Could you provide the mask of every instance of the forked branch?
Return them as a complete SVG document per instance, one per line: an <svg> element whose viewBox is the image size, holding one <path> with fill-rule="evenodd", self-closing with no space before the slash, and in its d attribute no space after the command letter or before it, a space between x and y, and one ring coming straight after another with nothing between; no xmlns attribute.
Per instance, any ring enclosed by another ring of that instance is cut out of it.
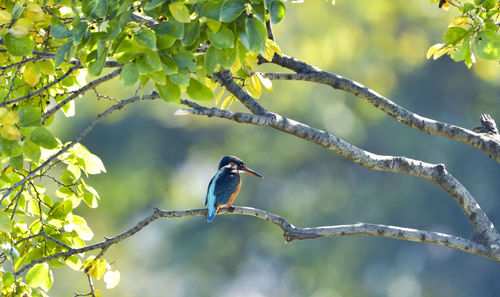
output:
<svg viewBox="0 0 500 297"><path fill-rule="evenodd" d="M286 243L297 239L307 239L325 237L335 237L355 235L365 235L391 238L410 241L423 242L447 247L493 259L494 260L500 262L500 253L493 251L484 245L464 238L448 234L386 225L361 223L346 225L325 226L310 228L302 228L296 227L284 218L280 216L264 210L248 207L235 206L231 209L221 208L217 215L237 214L256 217L265 220L278 226L283 230L283 235ZM171 211L162 210L155 208L152 214L145 218L129 229L113 237L107 238L103 241L80 248L73 249L35 260L19 268L15 273L17 277L28 270L36 264L47 262L54 259L62 258L66 258L73 255L95 250L106 250L112 245L122 241L135 234L157 219L162 218L181 218L199 216L206 216L207 209L194 209Z"/></svg>

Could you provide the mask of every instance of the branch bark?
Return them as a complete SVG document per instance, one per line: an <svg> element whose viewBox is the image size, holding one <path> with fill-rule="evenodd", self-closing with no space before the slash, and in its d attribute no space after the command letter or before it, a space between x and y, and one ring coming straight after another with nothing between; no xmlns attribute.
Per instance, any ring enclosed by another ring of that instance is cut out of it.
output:
<svg viewBox="0 0 500 297"><path fill-rule="evenodd" d="M428 243L447 247L493 259L500 263L500 253L497 251L493 251L488 247L480 243L460 237L443 233L400 227L377 224L359 223L347 225L321 226L322 227L304 228L296 227L283 217L264 210L250 207L235 206L231 209L223 208L219 210L218 215L223 215L234 214L252 216L267 221L276 225L282 229L285 242L289 242L299 239L308 239L324 237L335 237L357 235L363 235L392 238L402 240ZM100 249L105 251L112 245L127 239L141 230L154 221L161 218L181 218L199 216L206 216L207 210L203 209L173 210L162 210L155 208L152 214L140 221L133 227L113 237L107 238L103 241L84 247L70 250L35 260L19 268L14 274L17 276L28 270L36 264L47 262L54 259L61 258L66 258L72 255Z"/></svg>
<svg viewBox="0 0 500 297"><path fill-rule="evenodd" d="M477 133L467 129L421 116L402 107L385 97L357 82L333 73L321 70L306 63L285 55L281 56L275 54L271 62L264 59L260 59L260 63L272 63L294 71L295 73L261 73L265 77L274 80L300 80L319 83L331 86L332 88L345 91L366 101L393 118L411 128L452 139L466 144L476 148L488 154L498 162L500 162L500 135L488 133Z"/></svg>
<svg viewBox="0 0 500 297"><path fill-rule="evenodd" d="M463 185L446 170L443 164L432 164L404 157L379 155L363 150L327 132L317 129L275 113L269 113L265 115L256 115L244 113L235 113L215 108L206 108L187 100L180 100L184 104L193 108L178 111L176 115L190 114L211 117L217 117L243 123L269 127L298 137L320 145L360 165L372 170L376 170L402 173L425 179L433 182L449 193L462 210L473 227L475 232L475 238L478 242L487 243L492 249L500 250L500 237L493 224L474 198ZM243 101L249 98L238 98Z"/></svg>

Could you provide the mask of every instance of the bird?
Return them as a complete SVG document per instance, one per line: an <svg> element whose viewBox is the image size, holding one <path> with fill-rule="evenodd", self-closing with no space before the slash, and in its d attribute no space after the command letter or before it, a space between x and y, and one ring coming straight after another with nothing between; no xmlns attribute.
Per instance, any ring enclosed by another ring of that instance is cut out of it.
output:
<svg viewBox="0 0 500 297"><path fill-rule="evenodd" d="M221 207L226 206L233 207L231 204L239 192L241 185L241 177L239 173L245 173L256 176L263 179L263 176L257 172L247 167L243 161L237 157L228 155L222 157L219 163L218 170L214 177L210 181L207 192L205 203L208 209L207 216L207 221L208 223L212 222L215 216Z"/></svg>

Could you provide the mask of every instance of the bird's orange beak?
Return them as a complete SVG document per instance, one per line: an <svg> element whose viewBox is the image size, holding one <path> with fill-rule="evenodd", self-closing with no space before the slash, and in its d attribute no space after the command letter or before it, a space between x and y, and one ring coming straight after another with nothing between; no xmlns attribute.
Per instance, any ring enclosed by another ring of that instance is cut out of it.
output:
<svg viewBox="0 0 500 297"><path fill-rule="evenodd" d="M257 172L249 168L245 167L241 167L240 170L248 174L256 176L260 178L263 178L263 176Z"/></svg>

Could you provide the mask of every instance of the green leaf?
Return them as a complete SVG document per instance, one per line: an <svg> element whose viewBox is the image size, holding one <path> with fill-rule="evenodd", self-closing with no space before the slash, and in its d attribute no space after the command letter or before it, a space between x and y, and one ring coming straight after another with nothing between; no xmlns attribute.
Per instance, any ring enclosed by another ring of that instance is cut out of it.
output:
<svg viewBox="0 0 500 297"><path fill-rule="evenodd" d="M158 91L162 99L168 102L179 102L180 98L180 94L181 92L179 86L173 83L169 80L167 80L167 84L163 85L156 84L156 88Z"/></svg>
<svg viewBox="0 0 500 297"><path fill-rule="evenodd" d="M40 110L36 108L31 106L25 106L19 110L19 121L21 125L21 126L26 127L37 126L40 124L41 120L41 115Z"/></svg>
<svg viewBox="0 0 500 297"><path fill-rule="evenodd" d="M259 53L264 51L265 47L265 41L267 37L267 32L264 24L255 18L247 18L245 21L245 31L248 42L249 50L255 52Z"/></svg>
<svg viewBox="0 0 500 297"><path fill-rule="evenodd" d="M161 58L163 69L167 75L170 75L178 72L178 68L177 65L173 59L166 55L162 55Z"/></svg>
<svg viewBox="0 0 500 297"><path fill-rule="evenodd" d="M456 62L460 61L465 60L466 57L471 55L470 46L470 38L466 38L458 49L449 56Z"/></svg>
<svg viewBox="0 0 500 297"><path fill-rule="evenodd" d="M15 281L15 276L10 272L8 271L3 274L2 279L3 287L6 288L11 286Z"/></svg>
<svg viewBox="0 0 500 297"><path fill-rule="evenodd" d="M8 233L12 232L12 227L11 214L7 212L2 211L1 213L0 211L0 232L3 232Z"/></svg>
<svg viewBox="0 0 500 297"><path fill-rule="evenodd" d="M222 5L220 9L220 11L219 20L223 22L231 22L235 20L245 9L245 5L246 1L244 0L225 0Z"/></svg>
<svg viewBox="0 0 500 297"><path fill-rule="evenodd" d="M4 36L5 47L6 47L8 53L13 56L27 56L31 54L33 50L34 46L34 42L30 35L26 35L17 37L9 33Z"/></svg>
<svg viewBox="0 0 500 297"><path fill-rule="evenodd" d="M169 8L172 15L176 20L182 23L188 23L191 21L190 18L190 14L188 9L183 3L179 2L174 2L169 4Z"/></svg>
<svg viewBox="0 0 500 297"><path fill-rule="evenodd" d="M62 220L66 219L67 215L71 212L73 208L73 204L71 199L68 199L61 202L57 202L54 204L49 212L49 217L52 219L57 219Z"/></svg>
<svg viewBox="0 0 500 297"><path fill-rule="evenodd" d="M186 51L181 51L174 56L173 55L173 60L175 61L179 69L183 71L187 72L187 70L196 71L196 60L192 52Z"/></svg>
<svg viewBox="0 0 500 297"><path fill-rule="evenodd" d="M13 169L18 170L22 170L23 168L24 161L23 156L21 153L20 155L11 157L9 157L9 164Z"/></svg>
<svg viewBox="0 0 500 297"><path fill-rule="evenodd" d="M98 58L94 61L89 64L89 73L94 76L98 76L100 75L105 64L107 55L107 49L108 51L107 47L101 54L99 54Z"/></svg>
<svg viewBox="0 0 500 297"><path fill-rule="evenodd" d="M155 33L151 30L147 29L145 29L135 36L137 44L147 49L152 50L156 50L156 37Z"/></svg>
<svg viewBox="0 0 500 297"><path fill-rule="evenodd" d="M198 20L194 20L193 22L186 24L185 25L184 31L184 35L182 39L182 44L187 47L191 46L195 43L198 38L200 34L200 24Z"/></svg>
<svg viewBox="0 0 500 297"><path fill-rule="evenodd" d="M59 144L57 140L47 128L43 127L38 127L31 131L29 138L35 143L44 148L48 149L52 149L56 148Z"/></svg>
<svg viewBox="0 0 500 297"><path fill-rule="evenodd" d="M483 59L494 60L498 60L500 57L500 37L497 33L489 31L482 31L484 32L479 32L475 40L474 48L474 52L475 52L477 56Z"/></svg>
<svg viewBox="0 0 500 297"><path fill-rule="evenodd" d="M49 276L49 267L47 263L38 263L40 264L36 264L27 272L26 277L26 281L28 285L34 288L38 287L45 283L48 280Z"/></svg>
<svg viewBox="0 0 500 297"><path fill-rule="evenodd" d="M279 22L284 18L285 14L285 7L284 3L280 0L273 0L272 2L271 0L269 11L270 9L271 23L275 24Z"/></svg>
<svg viewBox="0 0 500 297"><path fill-rule="evenodd" d="M495 7L497 0L485 0L482 4L481 6L486 9L491 9Z"/></svg>
<svg viewBox="0 0 500 297"><path fill-rule="evenodd" d="M183 37L184 33L184 24L179 22L174 19L170 19L168 22L159 24L153 27L153 30L159 34L164 35L162 34L167 34L172 37L177 39L181 39Z"/></svg>
<svg viewBox="0 0 500 297"><path fill-rule="evenodd" d="M78 271L81 269L82 263L80 259L75 255L73 255L69 257L65 260L65 262L67 265L67 266L76 271Z"/></svg>
<svg viewBox="0 0 500 297"><path fill-rule="evenodd" d="M165 1L163 0L155 0L148 2L143 6L144 10L151 10L162 5Z"/></svg>
<svg viewBox="0 0 500 297"><path fill-rule="evenodd" d="M73 42L70 40L68 41L59 47L55 54L55 67L59 66L64 60L66 57L66 55L68 60L71 56L71 52L73 47Z"/></svg>
<svg viewBox="0 0 500 297"><path fill-rule="evenodd" d="M231 30L225 26L222 26L218 32L214 33L210 30L208 30L208 39L211 41L212 45L218 48L230 48L234 47L234 36L232 30Z"/></svg>
<svg viewBox="0 0 500 297"><path fill-rule="evenodd" d="M463 39L468 33L468 31L463 28L459 27L450 27L445 33L444 37L443 38L446 43L455 45Z"/></svg>
<svg viewBox="0 0 500 297"><path fill-rule="evenodd" d="M129 87L133 85L138 81L139 77L139 73L137 69L137 66L133 63L127 63L123 68L120 74L120 77L123 81L125 87Z"/></svg>
<svg viewBox="0 0 500 297"><path fill-rule="evenodd" d="M11 141L4 138L0 138L0 147L2 154L3 155L9 157L21 155L23 153L23 149L19 142L17 141Z"/></svg>
<svg viewBox="0 0 500 297"><path fill-rule="evenodd" d="M205 66L207 74L207 75L211 75L216 69L217 65L221 64L224 60L223 51L215 48L216 47L210 46L212 47L209 47L206 53L205 62Z"/></svg>
<svg viewBox="0 0 500 297"><path fill-rule="evenodd" d="M45 60L47 61L42 61L36 62L39 64L40 72L43 74L50 75L54 75L55 71L54 62L50 60Z"/></svg>
<svg viewBox="0 0 500 297"><path fill-rule="evenodd" d="M53 38L56 39L63 39L71 37L72 35L71 31L56 17L52 17L51 19L50 32Z"/></svg>
<svg viewBox="0 0 500 297"><path fill-rule="evenodd" d="M210 100L213 98L213 94L211 90L206 86L202 83L195 79L191 78L190 83L186 90L187 93L192 99L197 100Z"/></svg>
<svg viewBox="0 0 500 297"><path fill-rule="evenodd" d="M37 162L40 160L41 154L41 150L39 146L33 142L31 141L25 141L23 145L23 153L26 157L35 162Z"/></svg>
<svg viewBox="0 0 500 297"><path fill-rule="evenodd" d="M222 2L222 0L208 0L210 1L206 1L206 2L202 8L201 12L201 16L203 16L209 19L215 20L219 21L220 10Z"/></svg>
<svg viewBox="0 0 500 297"><path fill-rule="evenodd" d="M186 72L179 72L179 73L169 76L170 81L175 84L181 86L188 86L189 84L189 74Z"/></svg>

